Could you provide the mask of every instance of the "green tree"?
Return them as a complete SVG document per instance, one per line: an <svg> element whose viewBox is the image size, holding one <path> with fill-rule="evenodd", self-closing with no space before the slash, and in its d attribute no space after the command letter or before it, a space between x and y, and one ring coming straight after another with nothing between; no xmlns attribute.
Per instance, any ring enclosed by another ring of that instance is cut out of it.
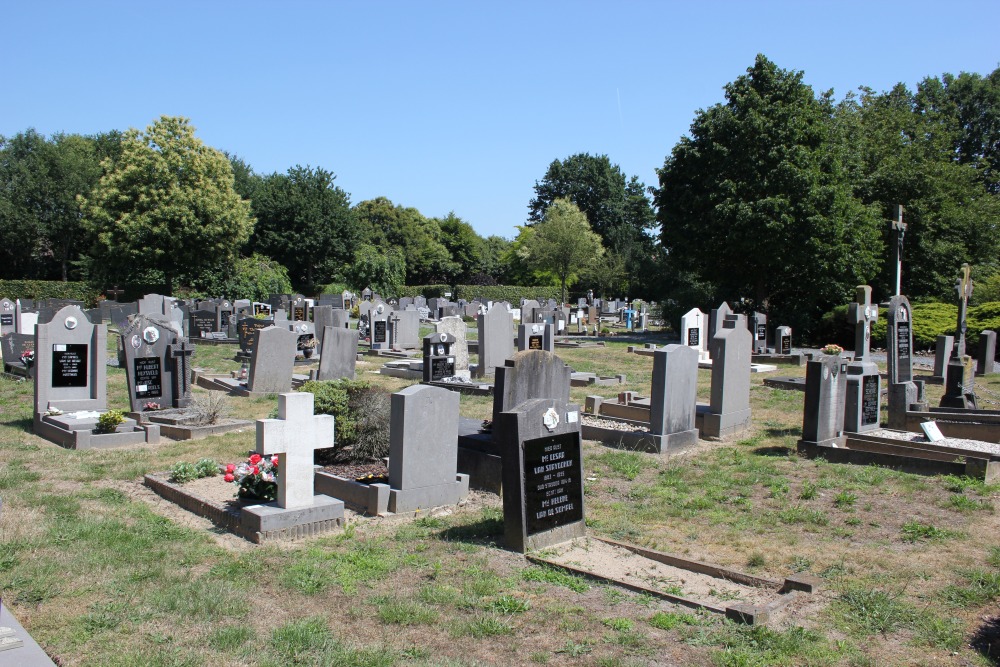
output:
<svg viewBox="0 0 1000 667"><path fill-rule="evenodd" d="M353 209L363 234L371 244L382 247L395 246L401 250L406 259L406 282L412 285L446 282L460 270L459 265L451 259L451 254L442 241L442 230L436 220L426 218L415 208L395 205L384 196L360 202Z"/></svg>
<svg viewBox="0 0 1000 667"><path fill-rule="evenodd" d="M436 221L441 232L441 242L450 254L451 261L454 266L454 272L449 278L450 284L469 284L471 277L480 272L485 248L483 238L477 234L472 226L451 212L446 216Z"/></svg>
<svg viewBox="0 0 1000 667"><path fill-rule="evenodd" d="M491 235L484 239L480 265L477 273L472 278L472 284L491 285L510 283L510 270L507 258L507 254L512 241L497 235Z"/></svg>
<svg viewBox="0 0 1000 667"><path fill-rule="evenodd" d="M119 160L102 162L104 173L84 204L84 223L95 239L90 265L91 277L125 281L154 272L161 274L167 290L172 292L174 279L182 274L194 275L233 260L252 232L254 222L248 204L235 192L231 165L222 153L205 145L195 137L194 129L185 118L164 116L141 132L132 128L123 135Z"/></svg>
<svg viewBox="0 0 1000 667"><path fill-rule="evenodd" d="M761 54L747 73L725 87L726 102L698 112L691 126L691 136L682 138L658 172L660 185L655 195L662 240L673 270L690 274L715 286L716 298L750 300L746 305L767 310L774 318L807 330L824 310L847 299L853 287L875 277L884 258L881 206L865 205L852 193L846 132L835 127L829 93L818 97L802 81L802 73L781 70Z"/></svg>
<svg viewBox="0 0 1000 667"><path fill-rule="evenodd" d="M340 275L353 258L354 250L360 238L360 232L352 212L348 194L334 184L335 174L320 168L294 166L285 174L274 173L264 178L253 193L252 207L258 221L252 241L253 248L277 260L287 268L295 288L310 291Z"/></svg>
<svg viewBox="0 0 1000 667"><path fill-rule="evenodd" d="M293 287L286 269L275 260L254 252L251 256L238 258L231 263L203 273L191 282L191 286L202 295L212 297L226 296L232 299L250 299L256 301L266 301L271 294L282 294L291 292Z"/></svg>
<svg viewBox="0 0 1000 667"><path fill-rule="evenodd" d="M538 270L552 272L558 279L561 287L562 303L566 303L568 286L575 282L578 273L592 263L600 259L604 252L600 236L592 231L586 216L576 205L567 199L556 199L548 208L542 221L530 228L523 245L528 265Z"/></svg>
<svg viewBox="0 0 1000 667"><path fill-rule="evenodd" d="M365 243L356 250L353 263L345 270L345 276L348 286L357 293L367 288L387 297L397 294L405 279L406 273L406 263L402 253L398 248L392 247L386 249Z"/></svg>

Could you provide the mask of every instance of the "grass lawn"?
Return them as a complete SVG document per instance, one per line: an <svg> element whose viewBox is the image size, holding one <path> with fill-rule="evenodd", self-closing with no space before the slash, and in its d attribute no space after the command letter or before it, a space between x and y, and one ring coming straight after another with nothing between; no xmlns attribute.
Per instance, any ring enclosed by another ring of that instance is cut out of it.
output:
<svg viewBox="0 0 1000 667"><path fill-rule="evenodd" d="M806 571L822 578L821 603L782 628L748 627L533 565L495 545L503 536L499 498L486 494L450 513L411 520L362 519L327 537L258 546L219 532L160 500L141 485L141 475L205 457L234 462L255 446L253 430L197 441L80 452L65 450L31 434L32 385L0 378L0 589L5 603L59 665L195 666L548 664L553 665L989 665L986 654L1000 639L1000 527L995 509L1000 489L967 479L908 475L882 468L831 464L799 458L794 451L802 420L803 393L765 388L756 374L752 380L753 430L725 444L703 442L693 453L669 458L615 450L588 442L585 449L587 519L590 532L775 578ZM652 358L627 353L623 342L604 348L557 351L574 369L608 375L626 373L627 386L571 389L580 404L588 393L612 396L627 388L648 396ZM193 365L222 372L236 369L231 346L199 346ZM228 398L233 416L266 417L277 404L273 398ZM375 360L359 362L357 375L394 392L410 383L378 374ZM124 370L108 368L109 407L127 408ZM464 416L489 418L492 398L461 397ZM699 395L707 402L710 372L700 370ZM1000 375L988 380L992 392L1000 391ZM804 374L804 369L781 369L780 374Z"/></svg>

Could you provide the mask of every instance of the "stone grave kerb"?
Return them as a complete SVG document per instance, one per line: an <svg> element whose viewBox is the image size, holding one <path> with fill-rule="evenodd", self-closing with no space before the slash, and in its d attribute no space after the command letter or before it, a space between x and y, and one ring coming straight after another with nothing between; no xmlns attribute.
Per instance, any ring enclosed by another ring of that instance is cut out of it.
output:
<svg viewBox="0 0 1000 667"><path fill-rule="evenodd" d="M278 419L258 419L256 426L256 453L263 455L278 455L278 482L277 505L284 509L293 509L311 506L314 502L314 450L333 447L335 439L334 433L335 419L332 415L314 415L314 394L294 392L278 394Z"/></svg>
<svg viewBox="0 0 1000 667"><path fill-rule="evenodd" d="M79 306L67 306L57 311L50 322L35 325L35 371L34 378L35 416L44 415L51 407L65 412L107 410L107 370L106 361L107 327L103 324L91 324Z"/></svg>
<svg viewBox="0 0 1000 667"><path fill-rule="evenodd" d="M849 304L848 321L855 326L855 354L853 359L857 362L866 361L870 354L871 326L878 320L878 308L871 300L872 287L866 285L861 285L856 287L855 302Z"/></svg>

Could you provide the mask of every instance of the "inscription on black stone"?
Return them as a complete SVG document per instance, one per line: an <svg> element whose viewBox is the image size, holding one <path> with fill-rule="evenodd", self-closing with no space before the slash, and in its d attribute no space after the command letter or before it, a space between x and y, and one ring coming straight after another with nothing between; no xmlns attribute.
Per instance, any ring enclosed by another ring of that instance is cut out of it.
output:
<svg viewBox="0 0 1000 667"><path fill-rule="evenodd" d="M306 320L305 313L305 306L294 306L293 309L293 320L298 321L302 321Z"/></svg>
<svg viewBox="0 0 1000 667"><path fill-rule="evenodd" d="M386 343L387 341L386 320L378 320L374 322L373 340L374 343Z"/></svg>
<svg viewBox="0 0 1000 667"><path fill-rule="evenodd" d="M583 488L580 476L582 468L580 461L581 449L579 433L573 432L525 441L523 445L523 471L526 532L529 536L582 520L583 516Z"/></svg>
<svg viewBox="0 0 1000 667"><path fill-rule="evenodd" d="M253 347L254 341L253 333L269 326L273 323L267 320L248 319L242 320L238 323L238 335L242 351L248 351Z"/></svg>
<svg viewBox="0 0 1000 667"><path fill-rule="evenodd" d="M88 387L88 344L70 344L60 345L53 345L52 376L52 387Z"/></svg>
<svg viewBox="0 0 1000 667"><path fill-rule="evenodd" d="M689 328L687 338L687 346L698 346L700 339L700 328Z"/></svg>
<svg viewBox="0 0 1000 667"><path fill-rule="evenodd" d="M528 342L528 350L543 350L543 336L539 335L530 335Z"/></svg>
<svg viewBox="0 0 1000 667"><path fill-rule="evenodd" d="M5 326L14 326L14 314L0 314L0 325Z"/></svg>
<svg viewBox="0 0 1000 667"><path fill-rule="evenodd" d="M446 377L451 377L455 375L454 362L449 362L449 359L445 357L439 358L431 358L431 381L438 381Z"/></svg>
<svg viewBox="0 0 1000 667"><path fill-rule="evenodd" d="M162 396L161 358L157 357L136 357L134 361L135 394L137 398L157 398Z"/></svg>
<svg viewBox="0 0 1000 667"><path fill-rule="evenodd" d="M902 322L897 324L896 358L897 382L907 382L912 380L912 368L910 342L910 322Z"/></svg>
<svg viewBox="0 0 1000 667"><path fill-rule="evenodd" d="M232 311L222 310L220 314L221 327L229 327L232 317Z"/></svg>
<svg viewBox="0 0 1000 667"><path fill-rule="evenodd" d="M199 311L191 314L190 319L190 324L191 330L199 333L211 333L215 328L215 318L214 314L206 313Z"/></svg>
<svg viewBox="0 0 1000 667"><path fill-rule="evenodd" d="M876 374L863 377L862 392L862 425L870 425L879 423L879 378Z"/></svg>
<svg viewBox="0 0 1000 667"><path fill-rule="evenodd" d="M782 336L781 339L781 354L786 355L791 354L791 336Z"/></svg>
<svg viewBox="0 0 1000 667"><path fill-rule="evenodd" d="M758 325L757 328L757 337L756 335L757 340L766 340L766 325Z"/></svg>

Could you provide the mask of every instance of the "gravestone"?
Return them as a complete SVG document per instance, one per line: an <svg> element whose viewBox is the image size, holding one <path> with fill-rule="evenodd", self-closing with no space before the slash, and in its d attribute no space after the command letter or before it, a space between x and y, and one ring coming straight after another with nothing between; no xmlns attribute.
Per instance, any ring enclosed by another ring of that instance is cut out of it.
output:
<svg viewBox="0 0 1000 667"><path fill-rule="evenodd" d="M758 312L753 312L749 319L749 327L753 336L752 354L768 354L767 341L767 318L765 314Z"/></svg>
<svg viewBox="0 0 1000 667"><path fill-rule="evenodd" d="M703 436L715 438L726 438L743 430L749 426L751 417L749 394L751 369L751 333L735 320L725 321L723 327L711 341L710 352L713 361L709 409L703 414Z"/></svg>
<svg viewBox="0 0 1000 667"><path fill-rule="evenodd" d="M332 326L339 328L350 329L350 311L347 310L335 309L332 314Z"/></svg>
<svg viewBox="0 0 1000 667"><path fill-rule="evenodd" d="M17 328L15 319L16 309L16 304L9 299L5 298L0 299L0 336L4 336L10 333L15 333Z"/></svg>
<svg viewBox="0 0 1000 667"><path fill-rule="evenodd" d="M439 333L445 333L455 339L450 352L454 357L455 374L467 380L470 374L468 345L466 338L467 325L460 317L445 317L434 324L435 332Z"/></svg>
<svg viewBox="0 0 1000 667"><path fill-rule="evenodd" d="M416 310L394 310L390 317L390 343L391 349L399 351L416 349L421 345L419 336L420 318Z"/></svg>
<svg viewBox="0 0 1000 667"><path fill-rule="evenodd" d="M518 351L531 350L544 350L550 352L554 352L554 346L553 325L548 323L541 324L535 323L528 324L527 323L518 325L518 343L517 347Z"/></svg>
<svg viewBox="0 0 1000 667"><path fill-rule="evenodd" d="M388 511L398 513L456 504L468 495L468 475L457 474L459 404L460 394L442 388L424 385L413 385L391 395L389 474L390 495Z"/></svg>
<svg viewBox="0 0 1000 667"><path fill-rule="evenodd" d="M775 353L781 355L790 355L792 351L792 331L791 327L785 326L780 326L775 329Z"/></svg>
<svg viewBox="0 0 1000 667"><path fill-rule="evenodd" d="M455 376L457 371L456 357L453 351L456 344L456 338L447 332L429 334L423 338L423 369L422 374L423 382L436 382Z"/></svg>
<svg viewBox="0 0 1000 667"><path fill-rule="evenodd" d="M661 437L660 452L695 444L698 439L696 420L698 365L698 351L686 345L670 345L654 351L650 403L650 432Z"/></svg>
<svg viewBox="0 0 1000 667"><path fill-rule="evenodd" d="M845 425L845 407L847 388L847 364L838 357L824 355L807 363L805 395L801 444L805 443L815 445L836 447L841 441Z"/></svg>
<svg viewBox="0 0 1000 667"><path fill-rule="evenodd" d="M298 337L294 332L273 325L254 332L254 340L251 344L251 355L249 373L247 380L247 389L252 392L265 393L290 392Z"/></svg>
<svg viewBox="0 0 1000 667"><path fill-rule="evenodd" d="M368 313L370 344L371 350L380 350L389 349L389 317L392 312L391 307L382 302L373 302L373 305Z"/></svg>
<svg viewBox="0 0 1000 667"><path fill-rule="evenodd" d="M477 377L484 377L495 373L495 369L504 365L507 359L511 358L515 353L514 343L513 316L502 304L495 304L488 311L477 316L478 340L478 352L479 360L476 370Z"/></svg>
<svg viewBox="0 0 1000 667"><path fill-rule="evenodd" d="M707 361L709 357L708 350L708 341L706 335L708 327L708 318L698 308L694 308L681 317L681 343L694 350L698 355L698 361Z"/></svg>
<svg viewBox="0 0 1000 667"><path fill-rule="evenodd" d="M974 387L974 363L971 357L966 354L966 342L967 324L966 317L968 301L972 297L973 285L968 264L963 264L960 275L955 287L958 298L958 314L954 352L946 367L945 386L945 393L940 402L940 407L964 409L977 409L977 402Z"/></svg>
<svg viewBox="0 0 1000 667"><path fill-rule="evenodd" d="M314 306L312 310L313 320L317 342L317 350L321 351L323 347L323 338L325 334L325 328L329 326L334 326L333 315L333 307L328 305L324 305L320 305Z"/></svg>
<svg viewBox="0 0 1000 667"><path fill-rule="evenodd" d="M951 335L940 335L936 337L935 346L935 359L932 377L936 380L943 381L946 374L948 365L951 360L954 351L955 337Z"/></svg>
<svg viewBox="0 0 1000 667"><path fill-rule="evenodd" d="M500 413L512 409L525 401L538 398L553 399L561 403L569 403L572 369L558 356L550 352L528 350L514 354L512 358L506 360L504 366L497 367L494 392L493 415L495 420ZM496 431L492 432L495 440Z"/></svg>
<svg viewBox="0 0 1000 667"><path fill-rule="evenodd" d="M319 367L313 379L322 381L335 380L342 378L354 379L356 371L357 349L358 336L357 331L343 328L328 326L323 333L320 354Z"/></svg>
<svg viewBox="0 0 1000 667"><path fill-rule="evenodd" d="M38 322L38 313L32 309L32 306L25 305L24 300L20 300L16 301L15 318L16 332L23 334L34 334L36 326Z"/></svg>
<svg viewBox="0 0 1000 667"><path fill-rule="evenodd" d="M505 545L509 549L521 553L542 549L585 535L584 486L579 410L577 405L551 399L531 399L499 414L494 421L494 432L499 434L499 442L502 454L502 471ZM526 352L518 354L546 354L542 352Z"/></svg>
<svg viewBox="0 0 1000 667"><path fill-rule="evenodd" d="M733 312L728 303L724 301L719 307L711 310L710 312L708 328L708 339L709 355L712 356L712 342L719 331L723 330L723 324L727 315L731 315Z"/></svg>
<svg viewBox="0 0 1000 667"><path fill-rule="evenodd" d="M3 358L4 368L6 372L29 378L34 378L35 361L26 360L21 356L26 352L35 350L35 334L10 333L0 338L0 352Z"/></svg>
<svg viewBox="0 0 1000 667"><path fill-rule="evenodd" d="M532 322L536 321L534 318L534 311L540 308L538 301L531 299L521 299L520 311L521 315L520 320L522 322Z"/></svg>
<svg viewBox="0 0 1000 667"><path fill-rule="evenodd" d="M237 335L239 347L243 353L248 354L252 351L256 338L255 339L256 332L273 325L271 320L252 318L243 318L238 321L237 326Z"/></svg>
<svg viewBox="0 0 1000 667"><path fill-rule="evenodd" d="M980 334L976 375L980 376L984 376L989 373L993 373L993 368L996 357L996 343L997 335L995 331L989 330L983 330Z"/></svg>
<svg viewBox="0 0 1000 667"><path fill-rule="evenodd" d="M923 381L914 380L912 368L912 357L913 351L912 310L907 298L901 295L890 298L887 317L887 344L888 394L888 428L906 430L906 413L910 410L925 410L927 405L922 403L924 391Z"/></svg>
<svg viewBox="0 0 1000 667"><path fill-rule="evenodd" d="M147 404L154 403L162 409L190 406L191 400L188 366L190 357L194 350L173 327L173 323L153 316L139 315L121 333L130 403L132 412L143 412Z"/></svg>
<svg viewBox="0 0 1000 667"><path fill-rule="evenodd" d="M855 358L847 367L847 384L845 410L845 431L860 433L880 428L881 392L881 380L878 366L870 360L870 348L871 326L877 319L878 314L877 305L871 303L871 286L857 286L855 302L849 305L848 320L855 325Z"/></svg>
<svg viewBox="0 0 1000 667"><path fill-rule="evenodd" d="M309 393L283 393L278 396L278 419L258 419L256 434L256 451L263 456L277 456L277 501L272 503L244 506L241 511L240 520L252 533L312 534L343 522L344 506L343 501L324 495L314 495L315 481L314 450L334 446L334 417L330 415L314 415L314 396Z"/></svg>
<svg viewBox="0 0 1000 667"><path fill-rule="evenodd" d="M288 312L290 321L309 321L310 307L305 297L299 296L290 303Z"/></svg>
<svg viewBox="0 0 1000 667"><path fill-rule="evenodd" d="M317 342L315 332L315 325L311 322L300 320L287 323L287 327L296 334L297 338L296 345L296 353L301 355L307 359L312 357L314 353L318 351Z"/></svg>
<svg viewBox="0 0 1000 667"><path fill-rule="evenodd" d="M193 338L208 338L212 332L218 331L217 326L217 313L214 309L210 310L206 309L199 309L190 312L189 319L189 335Z"/></svg>

